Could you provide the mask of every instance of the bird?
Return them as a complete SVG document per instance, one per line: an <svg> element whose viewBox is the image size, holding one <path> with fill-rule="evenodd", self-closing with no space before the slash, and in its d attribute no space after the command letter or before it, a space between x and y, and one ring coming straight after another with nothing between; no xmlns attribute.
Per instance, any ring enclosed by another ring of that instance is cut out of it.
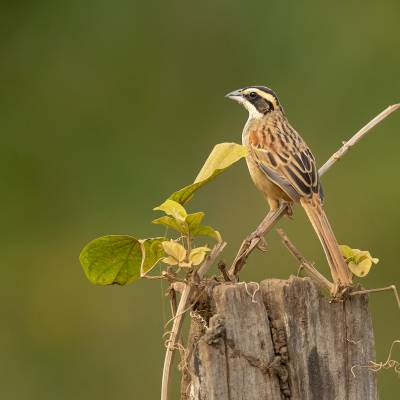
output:
<svg viewBox="0 0 400 400"><path fill-rule="evenodd" d="M332 277L337 286L348 286L351 282L351 274L339 249L338 243L323 207L324 194L314 156L307 144L295 129L290 124L275 92L266 86L248 86L228 93L226 97L240 103L248 112L249 116L242 133L242 143L247 149L246 162L253 182L266 199L272 212L276 211L284 202L290 207L295 203L300 203L309 219L321 243L331 270Z"/></svg>

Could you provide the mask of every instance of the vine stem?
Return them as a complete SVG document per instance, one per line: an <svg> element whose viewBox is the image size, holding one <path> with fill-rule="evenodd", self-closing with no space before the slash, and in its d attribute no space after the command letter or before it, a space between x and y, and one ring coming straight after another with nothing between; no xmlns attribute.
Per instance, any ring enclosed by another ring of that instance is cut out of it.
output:
<svg viewBox="0 0 400 400"><path fill-rule="evenodd" d="M196 289L195 285L186 284L183 290L176 314L173 320L173 326L167 342L167 347L165 355L162 379L161 400L168 400L168 391L172 366L176 344L178 343L184 319L186 312L189 308L192 296ZM197 274L200 280L204 277L216 259L226 246L226 242L220 242L215 245L208 256L198 270Z"/></svg>

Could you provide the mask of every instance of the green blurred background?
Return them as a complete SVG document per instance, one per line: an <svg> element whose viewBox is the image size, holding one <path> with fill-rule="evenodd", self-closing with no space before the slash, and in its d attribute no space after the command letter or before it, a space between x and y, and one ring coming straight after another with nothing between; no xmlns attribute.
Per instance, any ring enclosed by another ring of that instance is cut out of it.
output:
<svg viewBox="0 0 400 400"><path fill-rule="evenodd" d="M2 1L0 8L1 51L0 126L1 221L2 267L1 271L0 388L3 399L158 399L163 355L162 333L169 309L159 281L142 281L127 287L93 287L86 279L77 260L81 247L90 240L103 234L130 233L140 237L163 234L162 228L149 224L156 215L151 209L173 191L191 182L214 144L226 141L239 141L247 113L222 96L229 91L250 84L264 84L276 89L291 121L306 139L321 164L342 142L385 107L400 100L400 4L399 0L330 2L320 1L157 1ZM370 288L400 284L398 265L400 210L399 165L400 111L377 128L324 177L327 210L340 242L368 250L382 260L361 283ZM231 260L243 237L255 227L266 211L266 204L251 184L243 161L196 195L189 210L207 212L206 221L219 229L229 244L223 258ZM377 342L377 360L385 360L392 340L400 338L399 314L392 294L382 293L370 297ZM252 256L242 278L254 281L269 277L287 278L298 266L272 233L269 238L270 252ZM302 211L298 209L294 220L281 223L301 250L327 274L323 253ZM381 399L398 399L400 382L392 371L379 372Z"/></svg>

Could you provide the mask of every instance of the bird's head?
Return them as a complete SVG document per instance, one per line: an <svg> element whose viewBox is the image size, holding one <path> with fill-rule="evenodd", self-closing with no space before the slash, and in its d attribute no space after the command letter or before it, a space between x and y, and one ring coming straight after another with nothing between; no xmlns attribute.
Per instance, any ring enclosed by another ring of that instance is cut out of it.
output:
<svg viewBox="0 0 400 400"><path fill-rule="evenodd" d="M279 111L283 112L282 108L276 95L271 89L263 86L249 86L231 92L226 95L227 98L234 100L243 105L248 110L250 119L260 119L275 111Z"/></svg>

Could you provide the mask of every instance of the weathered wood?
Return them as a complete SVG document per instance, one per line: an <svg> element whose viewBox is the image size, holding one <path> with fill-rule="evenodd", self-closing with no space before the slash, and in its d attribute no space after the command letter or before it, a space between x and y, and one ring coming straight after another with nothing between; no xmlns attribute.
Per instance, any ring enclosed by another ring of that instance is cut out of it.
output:
<svg viewBox="0 0 400 400"><path fill-rule="evenodd" d="M199 400L257 400L261 399L278 400L374 400L378 398L375 374L364 368L355 369L355 378L350 371L353 365L364 365L375 358L373 330L368 308L367 295L354 296L342 302L332 303L319 292L315 284L308 278L292 277L288 280L271 279L263 281L259 286L255 283L223 284L216 285L210 290L211 296L196 309L197 317L193 318L186 363L186 373L182 382L182 399Z"/></svg>

